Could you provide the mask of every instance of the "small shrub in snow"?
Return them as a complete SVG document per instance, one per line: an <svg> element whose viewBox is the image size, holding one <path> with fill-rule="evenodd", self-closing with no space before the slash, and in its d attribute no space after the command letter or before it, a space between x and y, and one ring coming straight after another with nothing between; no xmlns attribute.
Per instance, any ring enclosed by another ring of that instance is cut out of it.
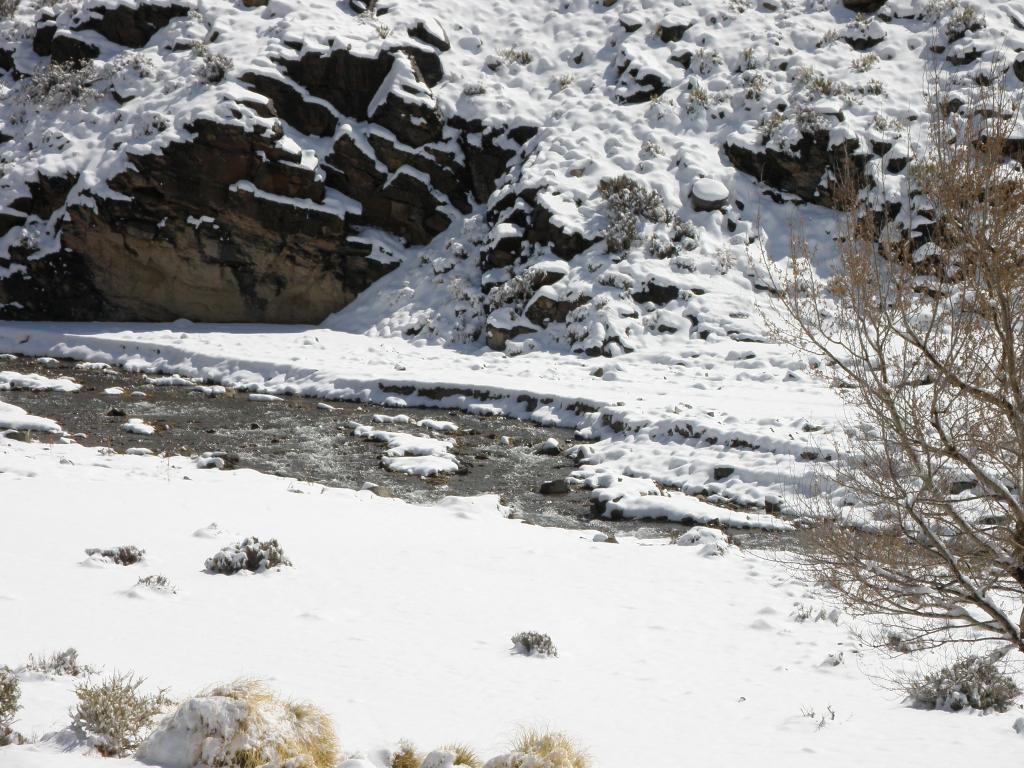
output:
<svg viewBox="0 0 1024 768"><path fill-rule="evenodd" d="M515 63L524 66L529 65L533 60L533 56L527 49L511 47L509 48L501 49L498 53L502 59L509 63Z"/></svg>
<svg viewBox="0 0 1024 768"><path fill-rule="evenodd" d="M213 84L220 83L235 64L230 57L212 52L205 43L197 43L192 48L193 52L199 57L200 61L198 72L201 78L207 82Z"/></svg>
<svg viewBox="0 0 1024 768"><path fill-rule="evenodd" d="M149 575L139 579L137 585L145 587L157 591L172 594L176 594L176 589L170 581L164 575Z"/></svg>
<svg viewBox="0 0 1024 768"><path fill-rule="evenodd" d="M598 191L605 203L605 212L609 223L603 233L609 253L621 253L627 251L632 246L639 236L641 218L649 222L666 223L670 221L671 217L660 195L655 191L646 189L632 177L625 175L599 180Z"/></svg>
<svg viewBox="0 0 1024 768"><path fill-rule="evenodd" d="M72 647L59 652L38 658L30 655L25 668L30 671L48 675L61 676L79 676L91 674L96 671L93 667L79 663L77 649Z"/></svg>
<svg viewBox="0 0 1024 768"><path fill-rule="evenodd" d="M864 73L872 69L880 60L876 54L872 53L868 53L855 59L852 64L852 68L855 72Z"/></svg>
<svg viewBox="0 0 1024 768"><path fill-rule="evenodd" d="M137 678L130 674L115 674L96 684L86 683L76 686L75 692L78 699L78 705L72 713L73 725L84 732L92 745L105 756L124 756L134 751L142 742L152 728L155 718L171 704L163 690L151 695L139 692L145 678Z"/></svg>
<svg viewBox="0 0 1024 768"><path fill-rule="evenodd" d="M549 635L530 631L518 633L512 637L512 641L515 646L517 651L526 655L557 656L557 649L553 643Z"/></svg>
<svg viewBox="0 0 1024 768"><path fill-rule="evenodd" d="M19 682L13 671L5 666L0 666L0 746L7 744L12 738L13 732L12 725L20 705L20 687Z"/></svg>
<svg viewBox="0 0 1024 768"><path fill-rule="evenodd" d="M115 564L126 566L135 564L141 561L145 554L145 550L139 548L133 545L126 545L108 549L92 548L84 550L87 556L98 556Z"/></svg>
<svg viewBox="0 0 1024 768"><path fill-rule="evenodd" d="M181 703L173 714L164 720L138 750L136 758L152 765L213 766L220 768L252 768L265 765L290 766L297 768L335 768L339 758L338 744L332 723L326 714L312 705L282 699L257 681L243 680L213 688Z"/></svg>
<svg viewBox="0 0 1024 768"><path fill-rule="evenodd" d="M452 743L440 747L439 752L451 754L455 757L453 765L460 766L465 766L468 768L481 768L482 762L474 750L466 745L461 743Z"/></svg>
<svg viewBox="0 0 1024 768"><path fill-rule="evenodd" d="M528 729L521 732L512 744L512 752L490 759L483 768L590 768L591 762L586 752L572 739L563 733L555 732L544 732L533 729Z"/></svg>
<svg viewBox="0 0 1024 768"><path fill-rule="evenodd" d="M279 566L292 564L275 538L262 541L255 537L249 537L239 543L225 547L205 561L205 568L208 572L229 575L245 570L253 572L260 572Z"/></svg>
<svg viewBox="0 0 1024 768"><path fill-rule="evenodd" d="M100 93L91 86L101 77L101 70L93 63L72 62L60 63L49 62L36 67L20 96L21 100L43 107L57 108L74 103L84 103L99 99Z"/></svg>
<svg viewBox="0 0 1024 768"><path fill-rule="evenodd" d="M729 542L727 535L719 530L702 526L695 526L676 538L676 544L682 546L701 546L700 554L704 556L721 556L728 550Z"/></svg>
<svg viewBox="0 0 1024 768"><path fill-rule="evenodd" d="M409 741L400 741L398 750L392 754L391 763L391 768L420 768L423 758L417 751L414 744Z"/></svg>
<svg viewBox="0 0 1024 768"><path fill-rule="evenodd" d="M959 660L949 666L911 679L904 688L917 707L955 711L970 707L980 710L1006 711L1021 692L1015 681L1001 670L994 660L971 655Z"/></svg>

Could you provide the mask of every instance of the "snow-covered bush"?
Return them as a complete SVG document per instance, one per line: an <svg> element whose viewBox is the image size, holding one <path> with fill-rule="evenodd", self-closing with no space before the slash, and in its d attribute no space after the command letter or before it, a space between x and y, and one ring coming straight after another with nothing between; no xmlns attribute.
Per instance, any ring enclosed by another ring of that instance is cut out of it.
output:
<svg viewBox="0 0 1024 768"><path fill-rule="evenodd" d="M628 250L640 236L640 218L652 222L669 222L670 215L660 194L655 191L646 189L632 177L625 175L602 179L598 185L598 191L605 203L605 213L609 223L603 233L609 253L621 253Z"/></svg>
<svg viewBox="0 0 1024 768"><path fill-rule="evenodd" d="M261 572L275 567L292 564L275 538L262 541L255 537L249 537L238 543L223 548L205 561L205 569L211 573L230 575L245 570L252 572Z"/></svg>
<svg viewBox="0 0 1024 768"><path fill-rule="evenodd" d="M156 591L174 594L176 593L176 589L166 576L154 574L141 577L136 584Z"/></svg>
<svg viewBox="0 0 1024 768"><path fill-rule="evenodd" d="M326 714L312 705L282 699L257 681L244 680L216 687L183 701L172 715L164 720L135 753L138 760L167 768L194 768L198 766L217 766L221 768L247 768L269 764L311 768L335 768L339 758L339 749L333 725Z"/></svg>
<svg viewBox="0 0 1024 768"><path fill-rule="evenodd" d="M557 649L553 643L549 635L532 631L516 633L511 639L517 651L525 655L557 656Z"/></svg>
<svg viewBox="0 0 1024 768"><path fill-rule="evenodd" d="M200 43L193 46L193 52L201 60L197 72L202 79L209 83L214 84L221 82L234 65L233 61L230 57L212 52L205 43Z"/></svg>
<svg viewBox="0 0 1024 768"><path fill-rule="evenodd" d="M0 665L0 746L4 745L10 741L13 732L11 727L20 705L20 685L15 673L8 667Z"/></svg>
<svg viewBox="0 0 1024 768"><path fill-rule="evenodd" d="M499 50L499 55L505 62L518 64L522 66L526 66L533 62L533 56L531 52L523 48L512 47Z"/></svg>
<svg viewBox="0 0 1024 768"><path fill-rule="evenodd" d="M576 742L565 734L558 732L544 732L533 729L526 729L520 733L513 743L511 752L494 758L485 763L484 768L588 768L592 765L589 756Z"/></svg>
<svg viewBox="0 0 1024 768"><path fill-rule="evenodd" d="M155 718L165 710L171 703L163 690L150 694L139 692L145 680L130 674L115 674L97 683L82 683L74 689L79 702L72 713L73 725L85 733L90 743L103 755L121 757L133 752L143 741L153 726Z"/></svg>
<svg viewBox="0 0 1024 768"><path fill-rule="evenodd" d="M115 564L126 566L135 564L141 561L145 554L145 550L133 545L126 545L107 549L93 548L85 549L86 556L98 556Z"/></svg>
<svg viewBox="0 0 1024 768"><path fill-rule="evenodd" d="M703 526L694 526L685 532L676 539L676 544L682 546L701 546L700 554L707 557L723 555L728 550L729 544L728 536L720 530Z"/></svg>
<svg viewBox="0 0 1024 768"><path fill-rule="evenodd" d="M91 666L79 663L78 652L75 648L71 647L61 651L37 658L31 654L25 668L30 671L47 675L62 676L80 676L93 673L95 669Z"/></svg>
<svg viewBox="0 0 1024 768"><path fill-rule="evenodd" d="M50 62L36 67L20 95L22 101L48 108L57 108L74 103L89 102L99 98L100 93L91 86L101 77L101 71L94 63L68 62L64 63Z"/></svg>
<svg viewBox="0 0 1024 768"><path fill-rule="evenodd" d="M1002 670L994 660L971 655L959 660L944 668L912 678L906 685L906 690L916 707L957 711L969 707L980 710L1006 711L1017 697L1021 695L1021 690L1014 680Z"/></svg>

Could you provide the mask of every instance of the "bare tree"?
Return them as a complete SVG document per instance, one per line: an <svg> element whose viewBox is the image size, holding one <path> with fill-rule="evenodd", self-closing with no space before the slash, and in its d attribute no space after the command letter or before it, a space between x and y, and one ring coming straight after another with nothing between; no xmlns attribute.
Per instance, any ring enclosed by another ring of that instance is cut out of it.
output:
<svg viewBox="0 0 1024 768"><path fill-rule="evenodd" d="M814 275L814 250L800 231L793 232L789 265L778 285L781 320L775 322L775 336L820 360L819 371L846 400L849 416L838 458L825 468L826 491L815 500L822 522L812 530L804 564L812 578L834 591L853 613L881 616L906 647L923 648L955 640L1003 640L1024 652L1024 396L1024 177L1019 129L1020 101L1000 86L976 86L958 100L949 86L936 82L928 88L931 118L925 149L912 163L909 176L916 203L899 211L873 204L872 192L858 192L851 180L838 232L835 273L824 282Z"/></svg>

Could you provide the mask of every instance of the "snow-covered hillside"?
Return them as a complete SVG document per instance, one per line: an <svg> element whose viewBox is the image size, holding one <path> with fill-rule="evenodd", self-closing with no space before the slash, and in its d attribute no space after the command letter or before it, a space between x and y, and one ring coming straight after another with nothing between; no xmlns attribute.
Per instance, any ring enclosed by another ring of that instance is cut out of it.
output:
<svg viewBox="0 0 1024 768"><path fill-rule="evenodd" d="M356 300L328 323L336 329L523 350L551 347L612 356L675 336L762 341L752 300L764 283L760 253L784 257L790 218L806 215L812 236L823 237L823 211L794 202L830 203L830 171L846 155L886 200L910 202L902 176L924 113L921 91L929 67L951 72L963 85L995 73L1013 89L1021 86L1024 14L1013 2L814 0L665 0L477 2L222 0L20 3L0 25L3 70L0 309L9 318L315 322Z"/></svg>

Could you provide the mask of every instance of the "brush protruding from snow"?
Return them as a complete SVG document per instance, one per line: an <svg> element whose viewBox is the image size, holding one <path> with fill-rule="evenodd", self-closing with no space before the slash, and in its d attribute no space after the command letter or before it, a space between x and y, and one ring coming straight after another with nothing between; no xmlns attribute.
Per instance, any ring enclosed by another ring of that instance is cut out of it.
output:
<svg viewBox="0 0 1024 768"><path fill-rule="evenodd" d="M271 568L293 565L285 555L282 548L276 539L260 540L256 537L249 537L240 542L223 548L205 561L205 570L211 573L230 575L244 570L256 573L261 573Z"/></svg>
<svg viewBox="0 0 1024 768"><path fill-rule="evenodd" d="M215 687L183 701L174 713L163 721L137 751L136 758L142 762L167 768L198 768L202 766L216 766L224 768L245 768L249 766L290 766L308 768L335 768L340 758L337 737L329 717L315 706L283 699L258 681L242 680Z"/></svg>

